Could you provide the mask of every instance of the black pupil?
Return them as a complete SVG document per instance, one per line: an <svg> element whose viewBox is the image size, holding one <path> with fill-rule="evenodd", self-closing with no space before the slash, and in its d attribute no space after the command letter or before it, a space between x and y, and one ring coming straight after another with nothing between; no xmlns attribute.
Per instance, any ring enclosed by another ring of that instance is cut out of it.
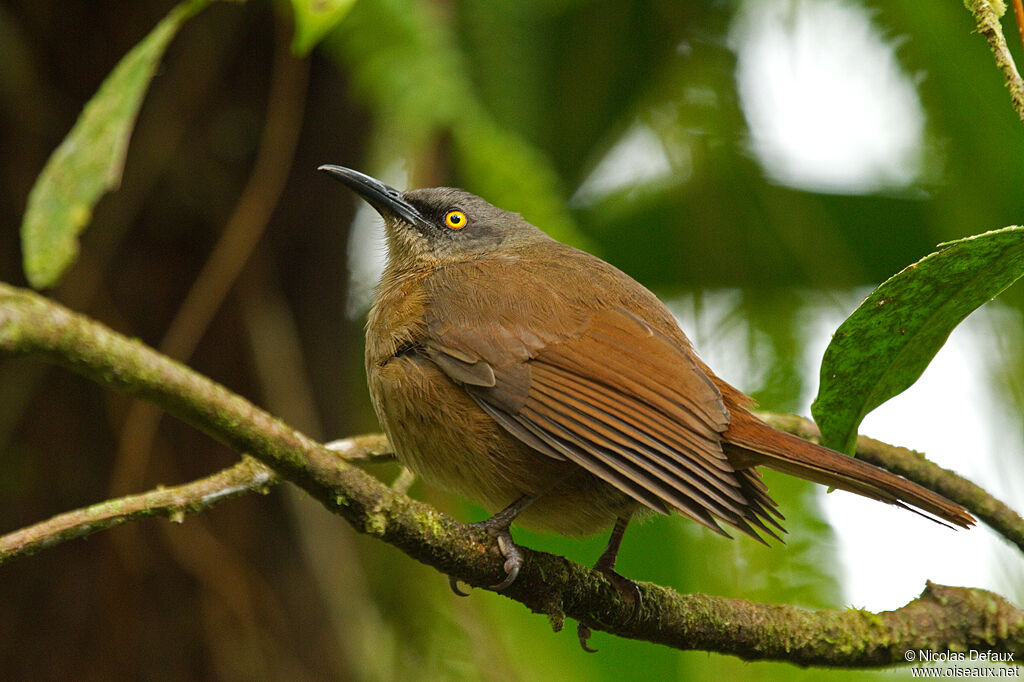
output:
<svg viewBox="0 0 1024 682"><path fill-rule="evenodd" d="M458 224L460 223L462 219L460 215L456 213L452 213L450 217L450 221L454 224Z"/></svg>

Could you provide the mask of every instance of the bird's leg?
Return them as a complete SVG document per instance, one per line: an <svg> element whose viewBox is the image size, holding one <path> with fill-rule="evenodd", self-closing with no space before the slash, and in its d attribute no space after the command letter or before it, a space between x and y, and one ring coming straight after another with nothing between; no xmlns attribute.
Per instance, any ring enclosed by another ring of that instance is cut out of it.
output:
<svg viewBox="0 0 1024 682"><path fill-rule="evenodd" d="M642 605L642 596L637 584L617 573L614 569L619 549L626 529L631 519L631 515L625 515L618 518L610 536L607 546L595 564L593 568L603 574L621 595L623 599L633 604L633 608L625 623L631 622ZM586 651L592 653L597 651L589 647L587 643L591 634L590 627L579 621L577 628L579 640L582 648Z"/></svg>
<svg viewBox="0 0 1024 682"><path fill-rule="evenodd" d="M624 577L614 570L619 549L626 529L631 519L631 516L618 517L605 550L594 565L594 569L602 573L620 593L623 598L635 606L630 616L630 620L634 617L642 604L642 598L639 588L635 582Z"/></svg>
<svg viewBox="0 0 1024 682"><path fill-rule="evenodd" d="M500 552L505 559L504 568L506 575L505 579L489 588L499 592L505 589L515 581L524 561L522 555L513 540L509 529L511 524L520 513L532 504L535 498L529 495L523 495L501 511L484 521L470 524L470 526L483 529L492 537L496 539ZM449 576L450 587L454 593L460 596L468 596L459 589L456 578Z"/></svg>

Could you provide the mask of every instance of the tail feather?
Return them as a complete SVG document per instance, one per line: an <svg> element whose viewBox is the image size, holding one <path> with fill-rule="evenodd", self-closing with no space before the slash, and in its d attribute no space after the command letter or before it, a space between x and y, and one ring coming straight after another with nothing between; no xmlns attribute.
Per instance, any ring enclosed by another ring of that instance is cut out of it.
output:
<svg viewBox="0 0 1024 682"><path fill-rule="evenodd" d="M968 529L976 520L961 506L930 490L888 471L784 432L775 430L748 413L733 412L733 420L724 435L724 450L731 463L739 469L760 465L810 481L859 494L866 497L924 513L925 518L941 523L939 519L953 525Z"/></svg>

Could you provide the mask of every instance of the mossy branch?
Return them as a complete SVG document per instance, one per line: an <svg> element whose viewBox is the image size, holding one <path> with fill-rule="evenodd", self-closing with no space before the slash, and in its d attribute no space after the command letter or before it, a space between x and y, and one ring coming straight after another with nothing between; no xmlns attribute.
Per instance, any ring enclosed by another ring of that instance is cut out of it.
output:
<svg viewBox="0 0 1024 682"><path fill-rule="evenodd" d="M330 451L232 392L153 350L34 293L0 284L0 352L39 356L73 370L93 380L145 398L239 451L251 454L234 467L187 485L109 501L74 514L79 522L91 513L113 526L139 516L159 514L175 519L233 494L264 489L279 477L297 484L360 531L382 539L416 559L472 585L494 584L502 575L502 560L492 540L481 530L468 527L388 487L345 460L354 450L387 450L380 437L340 453ZM780 660L804 665L874 667L906 663L906 651L989 650L1024 659L1024 613L999 596L983 590L929 585L922 595L898 610L876 614L858 610L811 610L696 594L682 595L661 586L642 583L643 609L630 621L631 608L601 575L564 558L523 548L526 563L518 579L504 594L537 612L547 614L558 629L567 616L620 636L655 642L682 649L720 652L751 660ZM58 541L95 530L64 515L65 530L49 535ZM37 537L20 555L49 545Z"/></svg>
<svg viewBox="0 0 1024 682"><path fill-rule="evenodd" d="M202 512L225 500L251 493L264 493L282 481L274 471L251 456L245 455L238 463L204 478L173 487L160 487L144 493L124 496L60 514L49 519L0 536L0 565L17 558L27 556L70 540L86 537L100 531L113 528L137 519L160 516L178 523L183 522L185 515ZM384 434L371 434L334 441L331 448L350 462L372 462L380 459L393 460L389 444Z"/></svg>

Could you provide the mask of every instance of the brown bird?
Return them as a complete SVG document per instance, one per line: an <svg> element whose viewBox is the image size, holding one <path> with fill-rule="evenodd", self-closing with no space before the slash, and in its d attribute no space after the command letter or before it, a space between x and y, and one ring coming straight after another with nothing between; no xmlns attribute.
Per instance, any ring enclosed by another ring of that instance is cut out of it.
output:
<svg viewBox="0 0 1024 682"><path fill-rule="evenodd" d="M399 460L427 480L477 502L496 515L481 524L500 543L507 577L493 589L502 589L513 582L523 561L508 532L511 523L567 535L588 535L613 526L610 542L595 566L638 606L637 586L613 571L619 546L629 519L646 512L677 512L725 536L720 521L764 543L761 533L778 538L782 517L755 467L762 466L901 507L915 508L950 524L968 528L975 520L962 507L925 488L882 469L769 427L750 413L751 399L719 378L700 360L668 309L646 288L605 261L552 239L524 219L457 188L434 188L401 192L357 171L329 164L319 167L364 198L384 218L388 258L368 320L365 358L371 399Z"/></svg>

